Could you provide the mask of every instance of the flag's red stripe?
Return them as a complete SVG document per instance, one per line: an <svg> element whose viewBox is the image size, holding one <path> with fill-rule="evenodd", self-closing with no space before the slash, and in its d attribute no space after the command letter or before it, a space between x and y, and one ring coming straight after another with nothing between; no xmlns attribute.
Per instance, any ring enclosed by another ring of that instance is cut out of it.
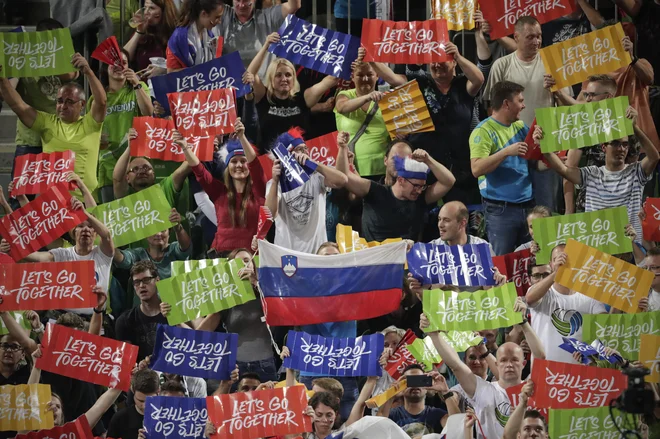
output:
<svg viewBox="0 0 660 439"><path fill-rule="evenodd" d="M361 320L382 316L398 309L401 299L401 288L386 289L335 296L313 297L265 298L267 323L273 326L293 326L342 321Z"/></svg>

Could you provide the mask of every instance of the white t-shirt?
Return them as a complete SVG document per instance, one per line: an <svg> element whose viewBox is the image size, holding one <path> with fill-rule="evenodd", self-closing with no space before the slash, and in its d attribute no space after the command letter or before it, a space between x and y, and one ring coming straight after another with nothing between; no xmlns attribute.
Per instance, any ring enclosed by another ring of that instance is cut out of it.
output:
<svg viewBox="0 0 660 439"><path fill-rule="evenodd" d="M99 246L95 246L91 252L85 256L81 256L75 251L75 247L53 249L48 251L54 256L54 262L77 261L94 260L95 268L96 285L101 286L107 293L110 283L110 274L113 257L105 255L102 251ZM67 309L66 311L82 314L92 314L93 308L83 308L81 309Z"/></svg>
<svg viewBox="0 0 660 439"><path fill-rule="evenodd" d="M647 312L649 312L660 311L660 292L651 289L648 296L648 307Z"/></svg>
<svg viewBox="0 0 660 439"><path fill-rule="evenodd" d="M544 346L547 360L576 364L571 354L559 347L563 342L562 337L569 337L582 341L583 314L599 314L607 312L602 303L580 293L565 295L560 293L552 286L541 300L529 307L531 312L531 325Z"/></svg>
<svg viewBox="0 0 660 439"><path fill-rule="evenodd" d="M278 211L275 220L276 231L275 244L282 247L297 251L315 254L321 244L327 242L326 219L326 196L327 190L324 183L324 176L316 172L311 175L310 180L300 187L283 194L278 187ZM272 180L268 184L266 191L268 193Z"/></svg>
<svg viewBox="0 0 660 439"><path fill-rule="evenodd" d="M500 438L503 436L504 426L512 411L510 402L506 392L497 382L488 382L477 376L475 376L477 383L473 399L468 397L468 401L474 409L477 417L480 421L486 438ZM477 427L477 438L483 438L481 432Z"/></svg>

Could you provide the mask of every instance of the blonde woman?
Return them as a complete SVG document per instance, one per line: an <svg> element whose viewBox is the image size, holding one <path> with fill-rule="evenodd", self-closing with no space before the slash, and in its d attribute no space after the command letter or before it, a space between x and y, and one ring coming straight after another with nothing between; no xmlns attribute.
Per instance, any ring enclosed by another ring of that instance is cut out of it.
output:
<svg viewBox="0 0 660 439"><path fill-rule="evenodd" d="M295 126L300 127L304 132L309 131L311 108L318 103L320 99L326 92L337 84L337 78L328 76L320 82L301 93L294 65L288 60L281 58L275 59L268 67L264 81L258 76L258 72L265 59L270 45L279 43L280 37L278 33L272 33L267 38L266 42L248 67L248 72L254 75L255 80L253 86L259 120L261 136L258 146L262 152L270 151L272 144L278 136Z"/></svg>

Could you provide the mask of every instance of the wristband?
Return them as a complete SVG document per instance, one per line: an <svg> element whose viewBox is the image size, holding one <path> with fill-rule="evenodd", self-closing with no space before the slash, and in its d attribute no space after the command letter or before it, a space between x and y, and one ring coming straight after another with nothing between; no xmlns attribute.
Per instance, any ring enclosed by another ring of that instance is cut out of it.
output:
<svg viewBox="0 0 660 439"><path fill-rule="evenodd" d="M43 323L40 327L35 329L33 327L32 331L38 334L41 333L43 333L45 329Z"/></svg>
<svg viewBox="0 0 660 439"><path fill-rule="evenodd" d="M139 34L140 35L144 35L145 33L146 32L141 32L136 30L135 33Z"/></svg>
<svg viewBox="0 0 660 439"><path fill-rule="evenodd" d="M100 310L100 311L95 308L93 308L94 313L97 314L105 314L105 309Z"/></svg>
<svg viewBox="0 0 660 439"><path fill-rule="evenodd" d="M140 83L136 84L138 85L133 86L133 90L143 89L142 88L142 84Z"/></svg>
<svg viewBox="0 0 660 439"><path fill-rule="evenodd" d="M488 352L484 354L479 357L482 360L486 359L490 354L490 352Z"/></svg>
<svg viewBox="0 0 660 439"><path fill-rule="evenodd" d="M636 56L634 56L631 63L629 64L632 66L634 66L639 60L640 59Z"/></svg>

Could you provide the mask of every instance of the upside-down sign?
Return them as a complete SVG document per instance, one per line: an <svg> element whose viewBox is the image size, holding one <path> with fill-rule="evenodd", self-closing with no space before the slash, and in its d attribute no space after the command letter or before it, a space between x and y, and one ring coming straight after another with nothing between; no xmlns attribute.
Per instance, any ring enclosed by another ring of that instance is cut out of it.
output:
<svg viewBox="0 0 660 439"><path fill-rule="evenodd" d="M418 84L415 79L389 92L384 98L379 101L379 106L390 136L394 138L398 135L407 135L413 133L434 131L435 128L425 101Z"/></svg>

